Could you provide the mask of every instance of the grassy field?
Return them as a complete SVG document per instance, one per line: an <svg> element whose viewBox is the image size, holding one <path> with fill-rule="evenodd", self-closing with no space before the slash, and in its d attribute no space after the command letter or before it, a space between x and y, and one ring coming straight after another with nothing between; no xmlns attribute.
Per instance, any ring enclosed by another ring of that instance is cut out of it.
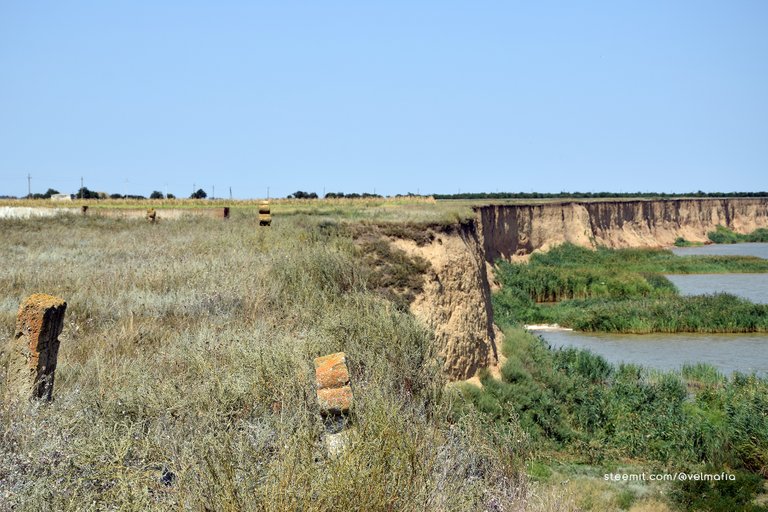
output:
<svg viewBox="0 0 768 512"><path fill-rule="evenodd" d="M283 216L301 215L332 218L336 221L363 221L379 223L450 224L474 217L472 206L482 203L475 201L436 201L430 197L327 199L318 200L296 199L269 199L272 215ZM81 206L92 208L144 209L153 208L162 210L167 208L180 209L213 208L230 207L232 216L243 215L249 217L258 209L261 200L236 200L162 199L154 200L116 199L94 200L74 200L70 202L56 202L49 200L0 200L0 207L5 206L52 208L72 208L78 212Z"/></svg>
<svg viewBox="0 0 768 512"><path fill-rule="evenodd" d="M390 200L272 201L275 218L272 228L257 227L257 200L234 208L228 221L197 217L156 223L75 215L24 220L0 219L0 337L10 339L19 303L31 293L46 292L68 300L53 403L0 408L0 510L398 510L665 511L718 489L635 489L599 481L602 472L624 467L620 453L630 454L629 463L670 467L678 450L686 468L704 467L711 453L730 454L710 461L739 471L746 481L765 467L764 421L754 410L764 410L765 382L750 380L730 385L709 368L691 368L684 377L659 377L636 370L618 370L588 354L554 354L537 345L537 340L506 325L508 361L498 382L483 376L484 390L446 385L429 334L405 308L426 263L405 256L375 237L380 235L417 236L419 226L452 224L471 216L470 202L444 202L407 198ZM340 350L347 352L356 402L349 449L336 459L323 448L323 425L314 395L312 358ZM632 269L640 278L616 278L610 286L576 283L566 294L587 299L611 298L610 289L662 298L672 295L669 283L652 277L640 257ZM640 418L659 432L649 440L625 414L637 404L644 404ZM680 390L709 389L712 406L680 400ZM166 207L229 206L229 202L182 200L161 203ZM121 201L119 207L157 207L156 202ZM731 263L707 259L708 269L734 269ZM676 420L693 422L683 434L670 432ZM543 290L564 298L560 284ZM755 270L753 260L742 260L743 269ZM755 489L739 487L751 497ZM636 455L649 449L649 459Z"/></svg>
<svg viewBox="0 0 768 512"><path fill-rule="evenodd" d="M19 302L35 291L57 295L68 301L53 403L0 408L0 510L491 510L568 510L568 498L555 487L528 483L524 470L530 447L526 435L513 420L500 425L475 414L455 414L456 391L446 386L431 348L430 334L369 286L372 269L366 266L352 237L327 227L326 218L298 213L277 219L271 228L258 228L255 213L241 212L228 221L200 218L150 224L143 221L67 216L28 220L1 220L0 337L10 339ZM350 448L338 458L327 457L321 441L323 426L314 396L312 358L340 350L347 352L356 400Z"/></svg>
<svg viewBox="0 0 768 512"><path fill-rule="evenodd" d="M498 205L527 205L556 204L574 202L615 202L664 200L664 197L625 198L588 198L572 199L550 198L500 199L450 199L436 200L430 196L403 196L382 198L287 199L269 198L273 213L280 215L312 215L359 221L429 224L448 224L474 217L472 207L491 204ZM76 199L71 202L56 202L49 199L23 200L0 199L0 206L49 207L69 207L77 209L86 204L89 208L135 208L142 209L231 207L234 213L257 208L264 198L251 200L203 199L112 199L84 200Z"/></svg>

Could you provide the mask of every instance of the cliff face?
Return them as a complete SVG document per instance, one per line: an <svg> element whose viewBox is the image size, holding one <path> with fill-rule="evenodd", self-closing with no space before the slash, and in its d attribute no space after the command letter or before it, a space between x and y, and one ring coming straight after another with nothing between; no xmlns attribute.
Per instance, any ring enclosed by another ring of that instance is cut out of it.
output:
<svg viewBox="0 0 768 512"><path fill-rule="evenodd" d="M449 233L434 233L431 243L420 245L411 240L395 239L391 243L407 253L425 258L432 264L425 277L423 289L411 305L412 313L434 330L438 351L445 361L444 370L451 379L465 379L473 376L478 369L495 365L499 360L497 344L500 334L494 325L487 268L499 258L512 259L567 242L589 247L601 245L614 248L670 246L680 236L690 241L705 241L707 232L721 224L741 233L750 232L760 227L768 227L768 198L739 198L735 199L678 199L659 201L621 201L553 203L536 205L496 205L476 208L476 219L457 226Z"/></svg>
<svg viewBox="0 0 768 512"><path fill-rule="evenodd" d="M457 226L453 233L436 233L432 243L421 246L410 240L397 239L391 243L410 254L420 256L430 262L431 266L424 278L423 290L411 305L411 312L434 331L438 352L444 360L444 370L451 379L466 379L472 377L478 369L495 365L498 361L496 341L497 333L494 324L485 260L475 221Z"/></svg>
<svg viewBox="0 0 768 512"><path fill-rule="evenodd" d="M724 199L684 199L553 203L536 205L495 205L476 208L478 224L486 260L492 263L499 258L512 259L517 256L525 256L538 249L544 250L567 241L582 246L631 247L656 247L672 245L678 236L690 241L707 241L706 234L720 224L742 233L750 232L760 227L768 226L768 198L728 198Z"/></svg>

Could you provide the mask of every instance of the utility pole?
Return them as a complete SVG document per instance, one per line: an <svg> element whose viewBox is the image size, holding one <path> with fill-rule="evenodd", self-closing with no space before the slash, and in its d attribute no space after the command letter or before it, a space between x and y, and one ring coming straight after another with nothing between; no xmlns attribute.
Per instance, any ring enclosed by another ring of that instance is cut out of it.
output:
<svg viewBox="0 0 768 512"><path fill-rule="evenodd" d="M81 181L80 196L81 200L83 197L83 178L81 175Z"/></svg>
<svg viewBox="0 0 768 512"><path fill-rule="evenodd" d="M229 190L229 195L231 201L232 199L232 188L230 185Z"/></svg>
<svg viewBox="0 0 768 512"><path fill-rule="evenodd" d="M28 198L31 198L31 174L28 174Z"/></svg>
<svg viewBox="0 0 768 512"><path fill-rule="evenodd" d="M271 198L270 197L270 190L268 185L267 187L267 199Z"/></svg>
<svg viewBox="0 0 768 512"><path fill-rule="evenodd" d="M211 198L212 200L215 199L215 185L213 185L212 188L212 194Z"/></svg>

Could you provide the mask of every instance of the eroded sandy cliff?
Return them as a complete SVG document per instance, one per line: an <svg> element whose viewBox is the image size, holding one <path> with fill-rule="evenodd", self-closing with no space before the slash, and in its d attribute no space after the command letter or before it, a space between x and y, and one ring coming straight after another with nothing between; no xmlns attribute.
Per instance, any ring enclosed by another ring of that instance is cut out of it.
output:
<svg viewBox="0 0 768 512"><path fill-rule="evenodd" d="M413 314L434 330L439 352L445 361L444 368L450 379L465 379L473 376L478 369L495 365L499 358L497 340L500 335L493 322L487 264L500 258L513 259L566 242L591 247L600 245L610 247L656 247L672 245L678 236L691 241L705 241L707 233L720 224L743 234L768 225L768 198L733 198L729 199L689 199L551 203L535 205L497 205L477 207L475 219L434 234L431 243L421 244L406 239L392 239L392 243L409 254L421 256L430 262L422 291L411 304Z"/></svg>
<svg viewBox="0 0 768 512"><path fill-rule="evenodd" d="M552 203L533 205L493 205L476 208L478 226L486 260L492 263L500 258L511 259L567 242L583 246L630 247L658 247L672 245L678 236L690 241L707 241L707 232L712 231L718 224L726 226L737 232L746 233L768 225L768 198L726 198L722 199L681 199Z"/></svg>
<svg viewBox="0 0 768 512"><path fill-rule="evenodd" d="M444 360L444 370L451 379L466 379L472 377L478 369L495 365L498 361L496 341L497 333L494 324L483 246L478 237L476 223L472 221L455 227L447 232L437 232L431 244L419 245L415 241L399 239L392 241L396 246L410 254L419 256L430 262L430 268L424 277L423 290L411 304L411 312L434 331L439 354Z"/></svg>

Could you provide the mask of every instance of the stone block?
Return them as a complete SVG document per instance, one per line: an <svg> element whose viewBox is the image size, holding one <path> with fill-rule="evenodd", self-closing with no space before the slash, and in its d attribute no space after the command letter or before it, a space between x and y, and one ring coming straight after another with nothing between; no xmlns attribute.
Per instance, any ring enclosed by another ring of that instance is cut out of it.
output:
<svg viewBox="0 0 768 512"><path fill-rule="evenodd" d="M314 362L316 373L316 386L318 390L329 388L338 388L349 384L349 373L347 368L345 355L342 351L331 355L316 358Z"/></svg>
<svg viewBox="0 0 768 512"><path fill-rule="evenodd" d="M316 358L314 362L316 376L315 380L318 401L322 414L327 417L329 416L348 413L352 407L353 397L345 353L340 352Z"/></svg>
<svg viewBox="0 0 768 512"><path fill-rule="evenodd" d="M339 388L331 388L321 389L317 391L318 400L322 414L337 414L348 413L352 407L353 397L351 387L347 385Z"/></svg>

